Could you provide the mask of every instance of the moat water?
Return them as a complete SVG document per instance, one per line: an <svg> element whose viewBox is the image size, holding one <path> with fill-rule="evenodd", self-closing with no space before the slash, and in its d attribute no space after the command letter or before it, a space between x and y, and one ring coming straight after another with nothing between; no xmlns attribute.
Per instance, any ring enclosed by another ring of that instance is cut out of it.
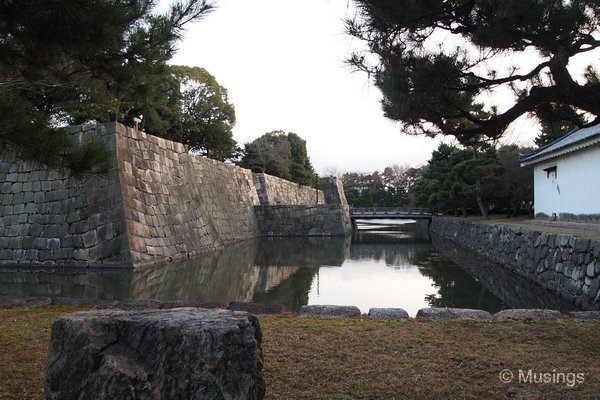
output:
<svg viewBox="0 0 600 400"><path fill-rule="evenodd" d="M262 303L279 303L294 311L307 304L357 305L364 313L372 307L402 307L414 316L420 307L453 307L481 309L494 312L507 308L551 308L569 311L572 307L550 293L499 267L474 258L444 241L420 232L415 223L373 222L362 221L352 238L263 238L240 242L203 257L183 262L133 270L119 270L42 268L0 269L0 296L40 296L96 299L100 300L145 299L211 302L251 301Z"/></svg>

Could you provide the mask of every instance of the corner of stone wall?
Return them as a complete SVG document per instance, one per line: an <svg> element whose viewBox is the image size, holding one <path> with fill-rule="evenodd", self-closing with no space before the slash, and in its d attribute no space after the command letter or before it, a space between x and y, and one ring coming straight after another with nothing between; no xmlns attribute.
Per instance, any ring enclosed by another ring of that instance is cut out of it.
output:
<svg viewBox="0 0 600 400"><path fill-rule="evenodd" d="M340 205L344 207L348 207L348 203L345 194L343 186L343 182L337 178L329 177L323 179L324 183L322 189L324 193L325 199L325 204Z"/></svg>
<svg viewBox="0 0 600 400"><path fill-rule="evenodd" d="M21 162L4 151L0 156L0 178L4 182L0 195L3 206L0 218L0 263L8 265L77 266L95 265L114 266L130 266L126 229L124 225L122 197L116 171L104 177L90 177L83 181L75 180L64 172L42 168L30 162ZM110 149L116 151L114 124L72 126L68 131L80 142L93 135L103 140Z"/></svg>

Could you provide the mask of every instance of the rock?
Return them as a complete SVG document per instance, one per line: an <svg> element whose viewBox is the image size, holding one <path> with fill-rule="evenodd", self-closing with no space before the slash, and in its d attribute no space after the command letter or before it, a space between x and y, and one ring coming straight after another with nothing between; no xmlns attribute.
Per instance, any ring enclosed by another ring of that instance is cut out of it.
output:
<svg viewBox="0 0 600 400"><path fill-rule="evenodd" d="M379 319L387 318L391 318L398 319L404 321L409 321L410 319L408 313L404 309L400 308L371 308L368 313L368 317Z"/></svg>
<svg viewBox="0 0 600 400"><path fill-rule="evenodd" d="M286 311L283 306L279 304L267 304L248 302L233 302L229 306L230 310L237 311L243 311L248 312L255 315L274 315L281 314Z"/></svg>
<svg viewBox="0 0 600 400"><path fill-rule="evenodd" d="M596 322L600 321L600 311L575 311L573 312L569 312L567 315L573 319L574 321L581 322Z"/></svg>
<svg viewBox="0 0 600 400"><path fill-rule="evenodd" d="M168 301L160 303L160 309L166 309L186 307L187 308L191 307L195 308L214 309L227 309L227 305L225 303L217 302L207 302L185 301Z"/></svg>
<svg viewBox="0 0 600 400"><path fill-rule="evenodd" d="M227 309L227 305L225 303L217 302L207 302L185 301L165 301L163 302L151 299L128 299L116 302L111 308L126 310L162 309L182 308L183 307L190 308L219 309Z"/></svg>
<svg viewBox="0 0 600 400"><path fill-rule="evenodd" d="M536 309L509 309L507 310L503 310L495 314L494 315L493 319L498 322L519 321L543 322L552 321L557 321L562 320L563 316L558 310Z"/></svg>
<svg viewBox="0 0 600 400"><path fill-rule="evenodd" d="M256 317L243 313L221 310L210 310L187 308L178 308L167 310L145 310L141 311L103 310L74 313L54 321L52 325L52 337L49 349L46 379L46 399L51 400L92 399L138 399L142 400L169 399L262 399L265 394L260 326Z"/></svg>
<svg viewBox="0 0 600 400"><path fill-rule="evenodd" d="M587 267L586 272L587 276L591 278L594 277L595 273L595 263L589 263L589 265Z"/></svg>
<svg viewBox="0 0 600 400"><path fill-rule="evenodd" d="M123 300L117 302L112 308L123 310L134 310L155 309L159 309L162 307L162 303L156 300L146 299L129 299Z"/></svg>
<svg viewBox="0 0 600 400"><path fill-rule="evenodd" d="M70 306L97 307L95 308L110 308L115 306L118 302L111 300L106 300L86 298L75 298L63 297L59 297L51 300L53 305Z"/></svg>
<svg viewBox="0 0 600 400"><path fill-rule="evenodd" d="M319 316L341 318L349 318L359 316L361 315L361 313L357 306L348 306L326 305L306 305L301 308L298 314L298 316L304 317L309 316Z"/></svg>
<svg viewBox="0 0 600 400"><path fill-rule="evenodd" d="M6 297L0 297L0 307L14 307L31 308L43 306L47 306L51 304L51 299L47 297L28 297L24 298Z"/></svg>
<svg viewBox="0 0 600 400"><path fill-rule="evenodd" d="M434 322L450 320L467 320L489 322L492 320L492 315L487 311L472 309L450 308L421 308L417 314L417 318L421 318L427 321Z"/></svg>

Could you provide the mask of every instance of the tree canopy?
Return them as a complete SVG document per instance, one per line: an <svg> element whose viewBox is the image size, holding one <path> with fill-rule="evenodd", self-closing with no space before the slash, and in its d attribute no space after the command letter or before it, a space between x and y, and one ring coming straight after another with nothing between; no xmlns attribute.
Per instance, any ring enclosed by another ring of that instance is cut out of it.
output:
<svg viewBox="0 0 600 400"><path fill-rule="evenodd" d="M477 138L499 138L513 121L526 114L536 115L545 121L558 119L579 123L581 113L596 118L600 116L600 76L591 64L581 77L573 75L567 67L573 57L600 47L599 17L600 5L597 1L565 0L355 0L358 10L356 17L347 23L348 33L367 42L368 52L354 54L349 61L355 67L369 72L383 95L382 106L386 117L403 123L409 133L433 135L440 134L455 136L462 144ZM503 87L514 92L514 101L507 109L492 99ZM528 69L514 61L531 54L537 56L538 64ZM435 42L441 37L445 41L441 44Z"/></svg>
<svg viewBox="0 0 600 400"><path fill-rule="evenodd" d="M382 174L377 171L371 173L351 172L344 173L341 177L344 185L345 194L349 204L358 207L399 207L414 204L414 199L410 194L415 182L417 182L422 172L420 168L409 168L405 166L393 165L385 168Z"/></svg>
<svg viewBox="0 0 600 400"><path fill-rule="evenodd" d="M168 93L163 92L161 83L168 75L167 62L172 56L185 24L200 18L213 8L207 0L189 0L173 3L166 14L152 13L156 0L8 0L0 3L0 108L2 115L0 142L3 147L10 147L22 159L32 159L50 167L70 169L73 173L102 172L109 168L109 151L95 141L79 144L58 127L71 124L79 124L90 121L118 121L131 124L133 118L143 114L147 126L166 127L166 122L158 112L156 105L168 100Z"/></svg>
<svg viewBox="0 0 600 400"><path fill-rule="evenodd" d="M191 151L222 161L236 157L239 150L236 142L233 138L232 128L235 123L235 109L228 99L227 89L220 85L212 75L203 68L183 66L169 66L170 76L163 82L164 90L167 94L166 103L159 104L157 111L165 121L164 127L161 123L158 127L151 124L144 127L149 133L183 143L188 145Z"/></svg>
<svg viewBox="0 0 600 400"><path fill-rule="evenodd" d="M286 133L279 130L266 133L253 141L245 145L244 153L240 165L255 172L261 172L273 175L305 185L309 185L315 182L315 173L307 152L306 143L301 137L294 133Z"/></svg>
<svg viewBox="0 0 600 400"><path fill-rule="evenodd" d="M509 215L518 215L522 209L530 208L533 197L533 176L531 168L521 168L518 161L518 154L530 150L512 145L496 148L486 144L481 144L471 147L458 147L442 143L433 153L425 168L423 175L412 187L417 205L427 207L436 212L456 213L460 211L467 216L468 210L479 209L482 216L487 217L490 208L496 212L505 212Z"/></svg>

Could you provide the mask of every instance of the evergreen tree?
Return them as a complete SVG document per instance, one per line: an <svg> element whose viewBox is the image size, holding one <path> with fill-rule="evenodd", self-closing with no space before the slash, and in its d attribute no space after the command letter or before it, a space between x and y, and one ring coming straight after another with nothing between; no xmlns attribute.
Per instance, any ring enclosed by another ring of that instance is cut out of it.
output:
<svg viewBox="0 0 600 400"><path fill-rule="evenodd" d="M295 133L288 133L287 137L290 147L290 173L292 181L305 185L309 185L315 181L315 172L308 156L306 145L306 141L301 138Z"/></svg>
<svg viewBox="0 0 600 400"><path fill-rule="evenodd" d="M434 135L441 134L454 136L464 145L477 138L499 138L513 121L524 115L539 112L540 108L552 105L558 109L570 107L579 113L583 111L596 117L600 117L600 76L590 64L581 80L574 77L567 67L572 58L600 47L600 3L595 0L469 0L397 0L355 0L359 14L347 24L349 34L364 40L368 46L368 54L355 53L348 61L355 67L369 72L383 95L382 105L385 115L392 120L401 121L408 133ZM494 94L503 87L515 93L514 103L505 110L494 102ZM539 57L539 64L527 70L515 63L524 53L534 50ZM445 43L439 44L440 37Z"/></svg>
<svg viewBox="0 0 600 400"><path fill-rule="evenodd" d="M579 114L570 106L551 104L544 104L536 109L535 114L542 127L540 134L534 140L535 144L541 147L561 137L570 131L580 126L585 125L586 121L583 115Z"/></svg>
<svg viewBox="0 0 600 400"><path fill-rule="evenodd" d="M289 180L291 178L290 169L291 150L287 135L282 131L273 131L265 134L251 142L246 144L243 156L240 165L245 168L249 168L254 172L258 172L265 173Z"/></svg>
<svg viewBox="0 0 600 400"><path fill-rule="evenodd" d="M110 152L95 140L81 144L57 127L91 121L119 121L130 125L134 117L143 114L147 125L160 129L164 122L157 113L155 105L165 101L167 94L162 91L162 82L168 75L167 61L173 56L175 42L180 39L184 25L205 15L213 7L205 0L190 0L174 3L166 14L152 14L155 0L9 0L0 3L0 111L3 117L0 128L0 143L23 159L31 159L50 167L67 168L76 174L92 172L106 172L110 167Z"/></svg>
<svg viewBox="0 0 600 400"><path fill-rule="evenodd" d="M192 151L208 157L222 161L236 157L238 151L237 144L233 137L232 129L235 122L235 109L228 99L227 89L220 85L212 75L202 68L183 66L173 66L169 67L172 77L164 81L168 102L156 110L166 122L167 127L158 128L151 124L146 127L146 131L154 135L165 137L171 140L187 144Z"/></svg>
<svg viewBox="0 0 600 400"><path fill-rule="evenodd" d="M311 185L315 180L315 173L307 153L306 142L301 137L294 133L286 133L280 130L267 133L245 145L244 153L240 165L245 168L248 168L255 172L263 172L299 183L305 185Z"/></svg>

